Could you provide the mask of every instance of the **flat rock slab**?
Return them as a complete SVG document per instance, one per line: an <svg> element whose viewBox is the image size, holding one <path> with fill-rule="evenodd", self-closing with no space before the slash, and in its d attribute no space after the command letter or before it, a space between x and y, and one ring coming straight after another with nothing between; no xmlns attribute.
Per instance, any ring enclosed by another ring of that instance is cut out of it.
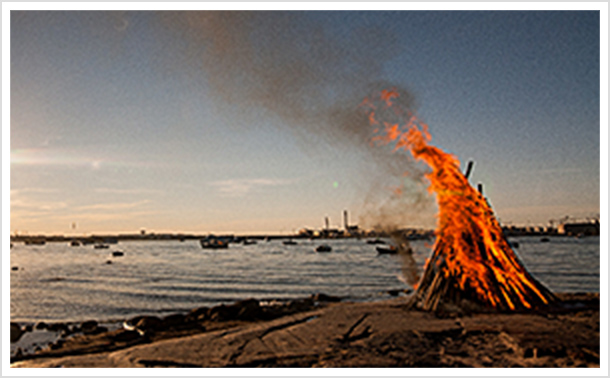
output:
<svg viewBox="0 0 610 378"><path fill-rule="evenodd" d="M599 298L586 295L588 303L566 310L547 313L444 315L406 309L403 298L383 302L363 303L334 303L322 308L287 316L274 320L238 325L234 327L137 345L118 350L84 355L32 359L13 363L11 367L346 367L600 367Z"/></svg>

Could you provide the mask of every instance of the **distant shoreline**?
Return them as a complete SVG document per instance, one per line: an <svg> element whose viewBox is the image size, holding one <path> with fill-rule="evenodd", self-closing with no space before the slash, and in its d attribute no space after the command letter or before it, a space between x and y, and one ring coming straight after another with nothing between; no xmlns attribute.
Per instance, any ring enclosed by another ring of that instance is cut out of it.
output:
<svg viewBox="0 0 610 378"><path fill-rule="evenodd" d="M91 243L111 243L121 241L145 241L176 240L180 241L193 240L199 240L210 236L212 234L170 233L151 233L147 234L93 234L80 236L62 235L47 235L43 234L33 235L10 235L10 243L23 242L27 244L39 244L43 242L66 242L77 241L84 244ZM341 239L390 237L390 233L369 231L365 233L350 235L316 236L299 234L252 234L238 235L222 233L213 235L219 238L225 239L231 242L240 242L244 240L271 240L294 239ZM599 232L577 233L558 233L556 229L544 230L546 229L505 228L503 234L507 237L532 236L559 236L563 237L588 236L599 236ZM434 236L434 230L418 229L407 229L402 231L408 233L411 240L430 239Z"/></svg>
<svg viewBox="0 0 610 378"><path fill-rule="evenodd" d="M35 242L39 241L52 242L66 242L75 241L85 242L89 241L98 242L129 241L162 240L177 240L181 241L190 240L198 240L209 237L212 233L198 234L188 233L147 233L145 234L94 234L77 236L75 235L47 235L43 234L33 235L10 235L11 242ZM363 238L390 237L389 233L372 231L364 232L365 231L354 234L347 234L335 233L331 235L323 235L315 236L311 234L303 234L299 233L289 234L273 234L275 233L261 234L263 233L238 235L227 233L213 233L215 237L233 242L240 242L244 240L270 240L293 239L330 239ZM434 231L425 229L405 229L398 231L405 233L415 239L429 238L433 235Z"/></svg>

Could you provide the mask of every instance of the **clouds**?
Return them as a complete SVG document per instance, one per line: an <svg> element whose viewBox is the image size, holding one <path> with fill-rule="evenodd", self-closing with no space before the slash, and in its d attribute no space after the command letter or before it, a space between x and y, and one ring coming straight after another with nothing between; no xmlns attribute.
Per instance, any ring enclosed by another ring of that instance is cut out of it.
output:
<svg viewBox="0 0 610 378"><path fill-rule="evenodd" d="M144 188L119 188L105 187L95 188L94 192L102 194L127 195L143 195L158 194L162 191L156 189Z"/></svg>
<svg viewBox="0 0 610 378"><path fill-rule="evenodd" d="M73 149L59 148L52 148L45 146L44 148L18 149L11 151L11 165L41 166L46 167L54 166L59 167L86 167L96 170L101 168L103 163L105 163L103 159L98 158L91 156L91 152L87 150L87 154Z"/></svg>
<svg viewBox="0 0 610 378"><path fill-rule="evenodd" d="M257 178L253 179L231 179L212 182L210 185L215 188L222 197L244 197L250 194L271 188L288 185L293 181L286 179L278 179Z"/></svg>
<svg viewBox="0 0 610 378"><path fill-rule="evenodd" d="M93 227L90 231L105 229L111 230L113 226L119 225L125 222L142 219L158 215L159 211L155 207L155 203L149 199L138 198L133 201L123 196L123 200L111 201L106 197L101 198L97 201L86 204L79 204L80 199L67 198L60 190L54 188L32 187L11 190L11 229L16 230L25 230L34 232L45 231L50 228L64 232L70 232L70 228L73 223L79 225L79 231ZM127 192L140 194L146 190L126 189ZM104 187L98 190L104 191Z"/></svg>
<svg viewBox="0 0 610 378"><path fill-rule="evenodd" d="M48 199L58 193L58 190L49 188L45 188L27 187L29 188L11 189L10 193L11 195L11 212L12 214L16 212L24 216L34 216L38 214L64 209L69 206L64 200L54 200Z"/></svg>
<svg viewBox="0 0 610 378"><path fill-rule="evenodd" d="M93 211L116 212L120 212L129 209L140 207L147 204L152 201L146 200L139 200L141 201L129 202L107 203L100 203L88 205L79 206L75 207L75 211Z"/></svg>

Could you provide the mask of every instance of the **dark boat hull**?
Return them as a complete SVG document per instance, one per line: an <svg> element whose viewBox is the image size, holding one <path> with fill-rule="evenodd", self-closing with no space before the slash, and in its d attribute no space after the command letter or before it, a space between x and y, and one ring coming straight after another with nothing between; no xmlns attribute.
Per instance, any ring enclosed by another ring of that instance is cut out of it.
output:
<svg viewBox="0 0 610 378"><path fill-rule="evenodd" d="M212 241L208 240L201 240L200 243L202 248L207 249L224 249L228 248L228 243L221 241L216 240Z"/></svg>
<svg viewBox="0 0 610 378"><path fill-rule="evenodd" d="M377 252L380 254L397 254L398 250L397 248L396 248L377 247L376 248Z"/></svg>

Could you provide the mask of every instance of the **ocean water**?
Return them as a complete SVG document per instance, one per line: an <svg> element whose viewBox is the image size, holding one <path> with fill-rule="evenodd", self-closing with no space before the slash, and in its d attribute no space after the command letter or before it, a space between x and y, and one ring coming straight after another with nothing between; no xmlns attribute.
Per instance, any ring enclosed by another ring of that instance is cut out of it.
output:
<svg viewBox="0 0 610 378"><path fill-rule="evenodd" d="M45 322L76 322L92 319L112 321L143 314L161 315L250 298L262 300L300 298L316 293L324 293L361 301L369 301L387 298L389 290L409 289L408 268L413 268L412 262L403 261L400 255L378 255L374 246L357 239L298 241L298 245L284 245L278 240L251 245L231 244L227 250L203 250L197 241L122 241L108 249L95 249L91 246L72 247L67 243L48 243L42 246L15 244L11 251L11 276L10 299L11 321L23 323ZM520 244L515 250L529 272L554 292L599 292L599 237L574 238L552 237L544 244L539 237L510 238ZM432 241L416 241L412 243L415 268L421 272L425 259L430 256ZM333 248L331 253L315 253L315 247L322 243L330 244ZM125 256L113 257L113 251L122 251Z"/></svg>

